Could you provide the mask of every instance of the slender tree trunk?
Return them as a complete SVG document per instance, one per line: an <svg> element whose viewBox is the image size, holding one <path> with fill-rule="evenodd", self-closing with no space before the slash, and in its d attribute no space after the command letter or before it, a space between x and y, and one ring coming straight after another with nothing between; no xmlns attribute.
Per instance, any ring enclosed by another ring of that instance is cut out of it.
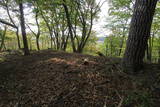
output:
<svg viewBox="0 0 160 107"><path fill-rule="evenodd" d="M48 42L48 50L50 47L50 42ZM48 35L47 37L47 41L51 40L50 39Z"/></svg>
<svg viewBox="0 0 160 107"><path fill-rule="evenodd" d="M150 62L152 62L152 38L150 36L149 41L147 48L148 48L147 51L148 51L147 54L147 60Z"/></svg>
<svg viewBox="0 0 160 107"><path fill-rule="evenodd" d="M109 54L108 49L109 45L108 47L108 42L106 42L105 50L106 48L105 53L105 55L108 56ZM107 36L106 39L108 39Z"/></svg>
<svg viewBox="0 0 160 107"><path fill-rule="evenodd" d="M120 47L118 56L121 56L123 46L124 42L124 37L123 37L120 44Z"/></svg>
<svg viewBox="0 0 160 107"><path fill-rule="evenodd" d="M4 42L6 33L7 27L5 27L5 29L2 35L2 38L0 46L0 52L4 46Z"/></svg>
<svg viewBox="0 0 160 107"><path fill-rule="evenodd" d="M3 44L4 50L6 50L6 46L5 43Z"/></svg>
<svg viewBox="0 0 160 107"><path fill-rule="evenodd" d="M61 47L59 48L62 48L60 49L64 51L65 39L64 29L63 31L62 29L62 33L61 42Z"/></svg>
<svg viewBox="0 0 160 107"><path fill-rule="evenodd" d="M82 53L83 51L83 50L88 40L91 35L93 24L93 16L94 12L93 14L93 9L91 9L90 16L90 26L88 32L87 34L86 32L86 37L82 45ZM87 29L86 30L87 32Z"/></svg>
<svg viewBox="0 0 160 107"><path fill-rule="evenodd" d="M16 33L18 45L18 48L21 49L21 47L19 35L19 30L20 29L16 28Z"/></svg>
<svg viewBox="0 0 160 107"><path fill-rule="evenodd" d="M156 5L158 0L136 0L135 4L134 11L132 18L130 27L129 36L127 41L127 45L123 59L123 64L122 62L123 68L126 71L136 72L142 69L143 61L144 55L145 57L145 52L147 45L148 38L150 37L150 34L152 22L155 10Z"/></svg>
<svg viewBox="0 0 160 107"><path fill-rule="evenodd" d="M32 41L30 37L29 39L28 43L29 41L30 50L32 50Z"/></svg>
<svg viewBox="0 0 160 107"><path fill-rule="evenodd" d="M20 12L20 16L21 28L23 41L24 49L24 55L29 55L30 53L28 47L27 38L25 28L26 30L25 25L25 21L24 16L23 7L22 0L20 0L19 6Z"/></svg>
<svg viewBox="0 0 160 107"><path fill-rule="evenodd" d="M119 56L121 56L123 46L125 38L125 27L123 27L123 35L121 39L120 47L119 52Z"/></svg>
<svg viewBox="0 0 160 107"><path fill-rule="evenodd" d="M64 42L63 47L63 51L66 51L67 45L68 45L69 33L68 34L65 41Z"/></svg>
<svg viewBox="0 0 160 107"><path fill-rule="evenodd" d="M53 31L52 31L52 27L49 25L49 23L48 23L49 21L47 19L44 15L41 9L38 6L40 13L44 21L44 20L49 31L49 34L50 34L50 47L52 49L53 48L53 41L55 40L53 39L52 35L54 34L52 33ZM43 45L43 44L42 45ZM43 47L43 46L42 47Z"/></svg>
<svg viewBox="0 0 160 107"><path fill-rule="evenodd" d="M68 8L65 3L66 3L66 0L63 0L64 4L63 2L63 5L66 15L68 27L71 39L72 47L73 48L73 52L76 52L76 47L75 46L73 34L72 29L72 24L70 19L70 15L68 11Z"/></svg>
<svg viewBox="0 0 160 107"><path fill-rule="evenodd" d="M39 41L40 33L41 35L40 26L38 20L38 14L39 12L37 10L35 17L36 22L38 30L37 35L35 32L36 39L37 49L40 50ZM36 9L38 9L37 7Z"/></svg>
<svg viewBox="0 0 160 107"><path fill-rule="evenodd" d="M159 46L158 55L158 62L160 65L160 48Z"/></svg>
<svg viewBox="0 0 160 107"><path fill-rule="evenodd" d="M39 41L39 37L36 37L36 41L37 49L40 50Z"/></svg>
<svg viewBox="0 0 160 107"><path fill-rule="evenodd" d="M151 50L149 45L150 45L148 42L146 49L146 58L147 62L151 63L151 55L150 50Z"/></svg>
<svg viewBox="0 0 160 107"><path fill-rule="evenodd" d="M113 43L112 39L113 40L111 36L110 41L110 50L111 48L110 52L111 50L110 54L112 57L113 51L113 45L112 41Z"/></svg>
<svg viewBox="0 0 160 107"><path fill-rule="evenodd" d="M51 46L51 50L53 47L53 38L51 34L50 35L50 39L51 45L50 43Z"/></svg>
<svg viewBox="0 0 160 107"><path fill-rule="evenodd" d="M21 49L21 46L19 36L19 30L17 25L16 27L16 25L12 17L11 17L8 5L8 0L3 0L3 4L4 2L6 7L7 13L11 22L15 27L16 29L16 33L18 45L18 48ZM6 2L5 3L5 1L6 1Z"/></svg>

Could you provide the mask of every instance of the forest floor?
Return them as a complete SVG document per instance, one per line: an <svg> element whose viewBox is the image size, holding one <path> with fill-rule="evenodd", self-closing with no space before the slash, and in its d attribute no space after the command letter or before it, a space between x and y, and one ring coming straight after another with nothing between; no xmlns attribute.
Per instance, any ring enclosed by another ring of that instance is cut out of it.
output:
<svg viewBox="0 0 160 107"><path fill-rule="evenodd" d="M120 59L116 58L111 58L95 56L85 55L73 53L58 52L49 50L42 50L44 51L34 52L30 56L14 55L10 55L2 53L1 52L0 57L5 57L5 60L0 62L0 107L159 107L160 103L160 65L156 64L146 64L144 70L143 74L131 75L122 72L120 65Z"/></svg>

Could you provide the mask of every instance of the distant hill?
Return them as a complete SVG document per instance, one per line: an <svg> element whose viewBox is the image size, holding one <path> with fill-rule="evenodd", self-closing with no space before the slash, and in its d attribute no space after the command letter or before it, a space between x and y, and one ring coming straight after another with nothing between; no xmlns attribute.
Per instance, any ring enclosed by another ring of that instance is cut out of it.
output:
<svg viewBox="0 0 160 107"><path fill-rule="evenodd" d="M100 43L104 42L105 38L106 37L98 37L98 41L96 41Z"/></svg>

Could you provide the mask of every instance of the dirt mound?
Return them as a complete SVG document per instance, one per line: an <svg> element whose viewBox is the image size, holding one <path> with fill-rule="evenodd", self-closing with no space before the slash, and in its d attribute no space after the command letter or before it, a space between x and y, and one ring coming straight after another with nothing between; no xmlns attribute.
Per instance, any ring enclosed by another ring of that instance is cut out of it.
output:
<svg viewBox="0 0 160 107"><path fill-rule="evenodd" d="M157 95L158 91L149 84L144 86L147 78L139 79L137 78L141 76L134 77L123 73L120 69L120 59L116 59L111 58L101 57L86 55L71 53L49 51L47 50L45 51L36 52L29 56L10 56L8 60L0 64L0 79L1 77L0 86L0 106L9 107L15 106L19 107L104 107L121 107L119 106L131 107L143 105L144 106L150 106L160 104L158 100L159 96ZM156 96L154 95L156 92Z"/></svg>

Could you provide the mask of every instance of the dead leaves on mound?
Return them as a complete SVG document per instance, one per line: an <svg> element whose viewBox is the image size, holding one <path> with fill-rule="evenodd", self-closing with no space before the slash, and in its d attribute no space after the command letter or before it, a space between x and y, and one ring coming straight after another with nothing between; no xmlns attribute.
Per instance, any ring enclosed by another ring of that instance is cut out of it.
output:
<svg viewBox="0 0 160 107"><path fill-rule="evenodd" d="M121 73L119 67L119 63L111 61L111 59L103 57L96 57L87 55L75 54L64 53L64 52L41 51L34 54L30 56L21 58L20 57L18 61L14 60L17 64L16 70L14 74L14 81L10 80L6 81L9 83L12 81L14 87L12 91L12 96L14 100L8 100L2 98L1 105L6 105L10 103L12 106L17 105L24 107L31 107L35 106L40 107L104 107L119 107L123 105L127 96L127 90L136 90L136 88L129 77L125 76ZM5 94L8 95L8 99L9 99L10 94L6 92ZM0 92L0 96L4 94Z"/></svg>

